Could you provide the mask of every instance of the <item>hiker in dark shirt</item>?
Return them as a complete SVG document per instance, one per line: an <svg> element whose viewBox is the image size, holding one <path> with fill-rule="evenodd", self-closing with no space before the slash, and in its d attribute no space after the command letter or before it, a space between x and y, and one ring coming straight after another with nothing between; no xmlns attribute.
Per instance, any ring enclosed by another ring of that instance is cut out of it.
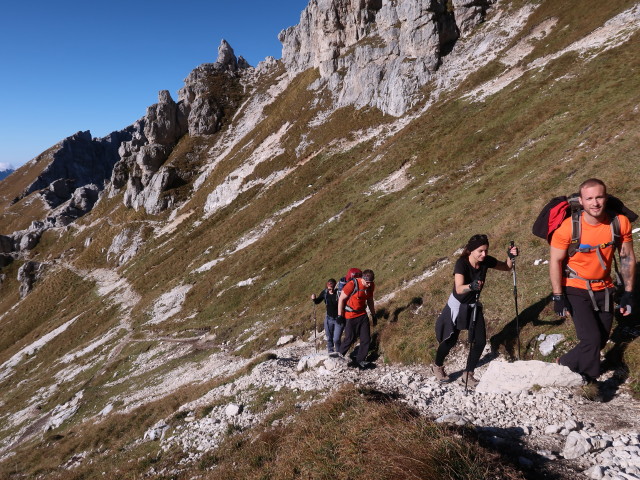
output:
<svg viewBox="0 0 640 480"><path fill-rule="evenodd" d="M461 380L466 385L473 387L479 382L473 377L473 372L481 356L486 343L486 329L482 306L478 300L481 291L484 285L487 269L492 268L497 270L508 271L512 270L512 259L519 254L516 246L508 248L508 258L503 262L498 260L494 257L488 255L489 242L486 235L474 235L470 239L454 267L454 288L445 307L436 322L436 336L439 343L434 364L431 369L439 382L447 382L451 380L444 370L444 361L449 352L457 342L461 330L469 330L468 337L471 345L466 365Z"/></svg>
<svg viewBox="0 0 640 480"><path fill-rule="evenodd" d="M316 305L324 301L326 305L326 314L324 324L328 352L331 353L335 351L339 351L341 343L341 336L345 325L338 322L338 292L336 286L336 280L332 278L327 281L325 289L317 296L312 293L311 298Z"/></svg>

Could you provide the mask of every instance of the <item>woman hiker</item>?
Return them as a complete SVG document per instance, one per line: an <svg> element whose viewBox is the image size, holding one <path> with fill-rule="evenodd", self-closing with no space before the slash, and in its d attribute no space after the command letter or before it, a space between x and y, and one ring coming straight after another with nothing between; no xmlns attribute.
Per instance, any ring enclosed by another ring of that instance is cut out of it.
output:
<svg viewBox="0 0 640 480"><path fill-rule="evenodd" d="M518 255L518 248L514 246L508 249L508 258L503 262L498 260L494 257L488 255L489 242L486 235L474 235L469 240L465 248L454 267L454 287L446 305L437 320L435 325L436 337L439 343L434 364L431 369L439 382L447 382L451 380L444 370L444 360L457 341L461 330L469 330L468 338L471 345L466 365L460 380L468 386L474 387L479 383L473 376L473 372L480 358L486 343L486 328L481 304L477 301L483 286L488 268L509 272L512 268L512 259ZM475 308L475 324L472 320L474 317Z"/></svg>

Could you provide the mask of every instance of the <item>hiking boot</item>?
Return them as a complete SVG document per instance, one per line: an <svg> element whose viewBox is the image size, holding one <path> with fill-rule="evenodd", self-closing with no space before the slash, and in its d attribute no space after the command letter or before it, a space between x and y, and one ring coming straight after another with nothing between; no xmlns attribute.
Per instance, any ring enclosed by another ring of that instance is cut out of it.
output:
<svg viewBox="0 0 640 480"><path fill-rule="evenodd" d="M473 376L473 372L470 372L464 371L460 377L460 381L464 384L469 387L474 388L478 385L479 381Z"/></svg>
<svg viewBox="0 0 640 480"><path fill-rule="evenodd" d="M357 365L359 369L364 370L370 368L371 363L366 361L362 361L357 363Z"/></svg>
<svg viewBox="0 0 640 480"><path fill-rule="evenodd" d="M448 382L451 380L450 378L446 373L443 366L432 365L431 369L433 374L435 375L437 381L444 383Z"/></svg>
<svg viewBox="0 0 640 480"><path fill-rule="evenodd" d="M581 387L580 395L584 398L590 401L597 402L602 402L604 401L600 386L597 381L589 381Z"/></svg>

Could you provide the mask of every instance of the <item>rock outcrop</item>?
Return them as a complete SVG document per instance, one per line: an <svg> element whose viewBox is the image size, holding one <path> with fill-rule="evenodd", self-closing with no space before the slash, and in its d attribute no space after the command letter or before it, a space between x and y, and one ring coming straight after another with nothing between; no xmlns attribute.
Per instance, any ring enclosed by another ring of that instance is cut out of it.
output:
<svg viewBox="0 0 640 480"><path fill-rule="evenodd" d="M132 131L130 127L123 130L114 132L103 138L93 139L89 131L79 132L63 140L52 156L52 160L32 184L27 187L19 197L15 199L14 203L34 192L41 191L41 196L48 206L53 209L70 199L76 189L90 184L97 185L101 189L110 177L114 166L119 159L118 148L125 141L130 139Z"/></svg>
<svg viewBox="0 0 640 480"><path fill-rule="evenodd" d="M135 209L144 208L148 213L156 214L175 203L175 198L165 192L187 182L192 172L185 172L167 163L173 149L179 140L186 134L193 136L210 135L220 130L224 120L239 104L239 74L250 66L242 57L237 58L229 44L223 40L218 50L218 57L215 63L201 65L192 71L185 80L185 86L179 91L179 101L175 103L168 91L160 91L158 103L148 108L146 115L132 126L132 139L122 144L119 149L120 161L115 165L111 178L110 197L125 187L124 202L126 206Z"/></svg>
<svg viewBox="0 0 640 480"><path fill-rule="evenodd" d="M53 149L49 162L42 172L12 203L16 203L30 195L38 195L50 210L48 215L44 220L33 221L28 229L14 232L3 236L0 242L1 265L5 266L25 252L34 248L45 230L56 227L63 227L89 212L97 201L119 158L118 149L121 144L131 138L132 128L114 132L105 137L94 139L89 131L79 132L65 139Z"/></svg>
<svg viewBox="0 0 640 480"><path fill-rule="evenodd" d="M283 61L290 74L296 74L311 68L318 68L321 77L320 84L327 87L333 94L338 106L353 105L358 108L367 106L376 107L385 113L398 116L405 112L419 100L421 88L429 81L441 62L441 57L448 53L459 36L481 22L492 0L460 0L449 2L442 0L400 0L389 2L378 0L313 0L302 13L299 24L282 31L278 37L283 45Z"/></svg>
<svg viewBox="0 0 640 480"><path fill-rule="evenodd" d="M42 268L40 263L32 261L27 261L19 268L17 278L20 283L19 291L20 295L20 299L26 297L32 289L41 272Z"/></svg>

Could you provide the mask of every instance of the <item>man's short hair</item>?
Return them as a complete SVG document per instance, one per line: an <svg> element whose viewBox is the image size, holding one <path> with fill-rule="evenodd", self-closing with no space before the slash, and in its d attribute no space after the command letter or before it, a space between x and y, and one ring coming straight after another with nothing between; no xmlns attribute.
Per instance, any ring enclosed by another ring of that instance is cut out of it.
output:
<svg viewBox="0 0 640 480"><path fill-rule="evenodd" d="M591 178L586 180L580 185L579 190L579 194L581 197L582 193L582 189L584 188L588 188L600 185L604 188L606 195L606 187L605 183L601 180L596 178Z"/></svg>
<svg viewBox="0 0 640 480"><path fill-rule="evenodd" d="M336 285L337 283L335 279L333 278L329 278L331 279L328 279L326 283L329 284L331 284Z"/></svg>
<svg viewBox="0 0 640 480"><path fill-rule="evenodd" d="M374 278L374 273L372 270L368 269L366 270L364 270L362 276L363 279L369 282L373 282L375 277Z"/></svg>

